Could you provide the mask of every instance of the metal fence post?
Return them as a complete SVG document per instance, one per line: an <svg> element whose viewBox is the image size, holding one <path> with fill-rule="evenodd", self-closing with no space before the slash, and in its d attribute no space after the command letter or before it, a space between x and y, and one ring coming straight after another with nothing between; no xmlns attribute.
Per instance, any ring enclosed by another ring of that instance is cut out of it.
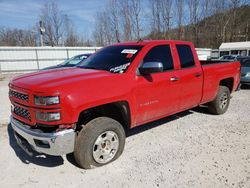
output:
<svg viewBox="0 0 250 188"><path fill-rule="evenodd" d="M37 69L40 70L39 62L38 58L38 54L37 49L35 49L36 57L37 65Z"/></svg>
<svg viewBox="0 0 250 188"><path fill-rule="evenodd" d="M2 67L1 69L2 63L2 58L0 61L0 79L2 76Z"/></svg>
<svg viewBox="0 0 250 188"><path fill-rule="evenodd" d="M0 62L0 78L2 74L1 64L1 60Z"/></svg>
<svg viewBox="0 0 250 188"><path fill-rule="evenodd" d="M68 48L66 49L67 55L67 59L69 59L69 55Z"/></svg>
<svg viewBox="0 0 250 188"><path fill-rule="evenodd" d="M0 80L2 80L4 78L2 74L1 63L0 61Z"/></svg>

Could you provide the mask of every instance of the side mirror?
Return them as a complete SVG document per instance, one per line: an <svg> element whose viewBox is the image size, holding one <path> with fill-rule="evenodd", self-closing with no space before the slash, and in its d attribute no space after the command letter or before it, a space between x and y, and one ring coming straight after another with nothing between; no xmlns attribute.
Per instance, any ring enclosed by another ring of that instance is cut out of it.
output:
<svg viewBox="0 0 250 188"><path fill-rule="evenodd" d="M152 73L161 72L163 72L163 64L160 62L145 62L139 69L139 73L140 71L141 75L148 75Z"/></svg>

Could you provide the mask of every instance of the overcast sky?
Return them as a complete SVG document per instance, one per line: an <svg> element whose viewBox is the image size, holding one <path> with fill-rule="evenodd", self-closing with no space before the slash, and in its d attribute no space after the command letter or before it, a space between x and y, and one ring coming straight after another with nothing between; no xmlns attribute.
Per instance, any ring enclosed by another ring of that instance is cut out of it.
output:
<svg viewBox="0 0 250 188"><path fill-rule="evenodd" d="M89 38L94 27L94 18L97 11L105 7L105 5L108 0L52 0L54 1L48 0L0 0L0 27L11 28L19 28L24 29L33 27L37 20L38 22L41 7L47 2L56 2L61 10L68 15L73 22L76 27L78 32L84 32Z"/></svg>

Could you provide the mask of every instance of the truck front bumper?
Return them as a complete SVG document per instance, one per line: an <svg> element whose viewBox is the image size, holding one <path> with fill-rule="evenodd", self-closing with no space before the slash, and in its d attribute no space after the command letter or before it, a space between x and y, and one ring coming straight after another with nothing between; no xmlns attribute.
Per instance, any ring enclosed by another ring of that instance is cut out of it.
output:
<svg viewBox="0 0 250 188"><path fill-rule="evenodd" d="M30 128L30 127L18 121L11 117L11 125L14 131L15 137L17 141L17 142L21 147L23 149L30 155L33 153L29 150L32 149L38 152L38 153L42 153L55 156L60 156L74 151L75 137L75 131L72 129L66 129L58 132L52 133L48 133L40 132Z"/></svg>

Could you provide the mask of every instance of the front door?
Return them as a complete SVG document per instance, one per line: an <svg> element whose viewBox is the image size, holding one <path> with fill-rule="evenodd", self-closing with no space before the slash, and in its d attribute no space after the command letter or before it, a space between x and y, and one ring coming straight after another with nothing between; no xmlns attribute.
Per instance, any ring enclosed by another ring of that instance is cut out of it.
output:
<svg viewBox="0 0 250 188"><path fill-rule="evenodd" d="M180 85L178 81L172 79L178 77L178 71L174 69L174 64L172 56L171 49L169 45L157 45L159 46L152 47L143 59L143 63L148 62L162 62L164 68L163 72L155 73L146 76L142 75L138 75L136 78L136 86L134 89L134 94L136 102L136 124L141 124L148 121L170 114L178 110L178 108Z"/></svg>

